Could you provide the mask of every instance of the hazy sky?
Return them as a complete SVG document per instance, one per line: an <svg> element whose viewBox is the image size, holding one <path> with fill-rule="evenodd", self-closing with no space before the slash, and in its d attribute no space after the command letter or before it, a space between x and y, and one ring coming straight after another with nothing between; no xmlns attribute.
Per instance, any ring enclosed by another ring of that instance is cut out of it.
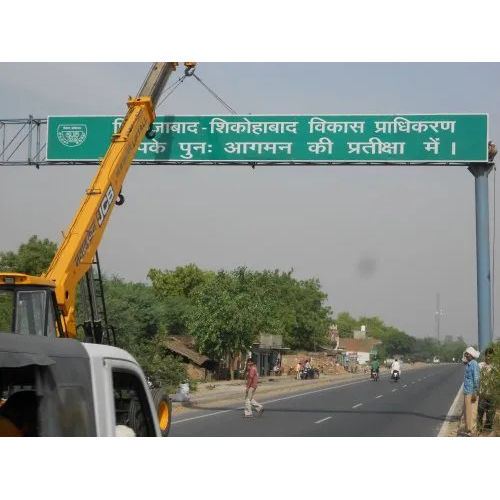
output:
<svg viewBox="0 0 500 500"><path fill-rule="evenodd" d="M335 313L346 310L355 315L379 316L386 322L416 336L435 335L435 295L439 291L444 314L440 334L462 335L471 341L477 339L474 195L474 178L464 167L340 166L280 166L251 168L242 166L133 166L124 184L125 204L114 211L99 251L104 272L143 282L150 267L169 269L192 262L205 269L231 269L242 264L254 269L294 269L296 278L319 277ZM286 114L487 112L490 116L490 139L500 144L500 63L207 63L198 65L197 74L240 114ZM45 117L49 115L124 114L127 96L138 91L150 63L0 63L0 118ZM67 228L95 171L95 166L46 166L37 171L34 167L0 167L0 250L15 250L33 234L59 242L61 232ZM160 108L158 114L223 114L227 112L194 78L186 80ZM493 172L490 176L490 211L493 216Z"/></svg>

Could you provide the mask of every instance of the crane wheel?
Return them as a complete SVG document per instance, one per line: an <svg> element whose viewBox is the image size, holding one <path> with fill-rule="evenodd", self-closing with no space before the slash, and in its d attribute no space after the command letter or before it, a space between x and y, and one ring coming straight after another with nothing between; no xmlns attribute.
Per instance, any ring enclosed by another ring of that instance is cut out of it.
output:
<svg viewBox="0 0 500 500"><path fill-rule="evenodd" d="M130 400L128 412L128 420L126 423L134 432L137 437L144 437L148 435L148 431L141 406L140 402L136 397Z"/></svg>
<svg viewBox="0 0 500 500"><path fill-rule="evenodd" d="M170 399L163 389L156 388L152 390L153 401L157 412L159 425L162 437L167 437L169 433L171 425L172 415L172 403Z"/></svg>

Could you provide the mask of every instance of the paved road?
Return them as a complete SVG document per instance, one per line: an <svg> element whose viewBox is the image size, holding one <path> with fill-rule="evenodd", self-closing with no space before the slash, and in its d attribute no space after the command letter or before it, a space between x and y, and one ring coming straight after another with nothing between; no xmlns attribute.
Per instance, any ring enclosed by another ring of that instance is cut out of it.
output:
<svg viewBox="0 0 500 500"><path fill-rule="evenodd" d="M386 374L376 383L368 379L343 383L324 388L280 396L262 402L266 409L261 417L243 418L242 403L236 405L187 413L174 418L170 435L175 436L342 436L436 436L463 381L463 368L461 364L429 366L411 371L403 371L401 380L396 383L390 380Z"/></svg>

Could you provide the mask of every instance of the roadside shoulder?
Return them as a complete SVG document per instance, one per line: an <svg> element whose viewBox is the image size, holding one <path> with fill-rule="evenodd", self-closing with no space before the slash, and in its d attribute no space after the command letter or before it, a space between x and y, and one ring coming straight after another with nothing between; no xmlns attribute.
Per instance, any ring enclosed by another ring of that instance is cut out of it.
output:
<svg viewBox="0 0 500 500"><path fill-rule="evenodd" d="M460 424L460 420L463 410L463 383L459 389L451 406L446 417L445 421L442 425L440 430L437 437L457 437Z"/></svg>

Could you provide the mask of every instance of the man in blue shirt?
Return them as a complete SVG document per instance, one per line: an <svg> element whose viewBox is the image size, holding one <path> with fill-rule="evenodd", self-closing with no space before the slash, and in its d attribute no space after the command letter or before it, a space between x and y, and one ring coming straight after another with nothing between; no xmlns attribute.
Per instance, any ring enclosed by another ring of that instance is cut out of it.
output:
<svg viewBox="0 0 500 500"><path fill-rule="evenodd" d="M480 369L476 360L480 354L472 347L468 347L464 353L465 362L464 385L464 403L465 431L466 435L471 436L473 431L474 424L477 413L477 397L479 389L480 373Z"/></svg>

